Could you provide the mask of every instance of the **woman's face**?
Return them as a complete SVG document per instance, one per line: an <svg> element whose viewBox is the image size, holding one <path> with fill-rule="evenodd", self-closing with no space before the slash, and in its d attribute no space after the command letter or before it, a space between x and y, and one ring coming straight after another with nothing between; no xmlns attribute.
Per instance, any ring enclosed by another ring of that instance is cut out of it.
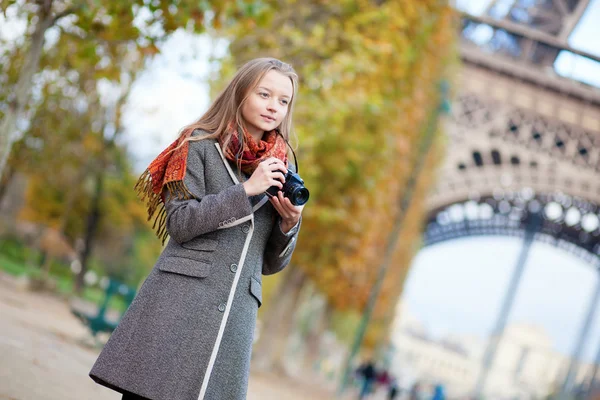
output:
<svg viewBox="0 0 600 400"><path fill-rule="evenodd" d="M271 70L260 80L256 88L252 90L242 108L242 115L249 133L257 142L261 139L265 131L270 131L278 127L282 122L288 111L289 106L293 93L293 86L290 78L276 71Z"/></svg>

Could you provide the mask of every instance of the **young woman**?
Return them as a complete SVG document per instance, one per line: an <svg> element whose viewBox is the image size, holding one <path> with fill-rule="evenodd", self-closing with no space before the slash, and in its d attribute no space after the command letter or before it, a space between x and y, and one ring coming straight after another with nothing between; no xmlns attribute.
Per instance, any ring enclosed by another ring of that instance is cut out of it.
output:
<svg viewBox="0 0 600 400"><path fill-rule="evenodd" d="M267 196L264 191L273 186L282 188L287 170L287 143L292 123L292 111L297 92L298 78L291 66L273 58L259 58L245 64L204 115L195 123L184 129L178 139L153 161L136 186L139 192L147 199L150 217L155 216L160 238L171 237L153 269L92 368L90 375L96 382L123 393L123 399L183 400L212 399L234 400L246 398L252 344L258 308L261 304L261 276L279 272L289 263L300 227L302 206L295 206L279 192L277 196Z"/></svg>

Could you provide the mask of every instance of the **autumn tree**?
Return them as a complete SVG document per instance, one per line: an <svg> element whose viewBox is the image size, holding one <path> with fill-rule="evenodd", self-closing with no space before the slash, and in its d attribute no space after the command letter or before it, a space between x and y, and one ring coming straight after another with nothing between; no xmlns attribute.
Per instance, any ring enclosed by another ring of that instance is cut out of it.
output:
<svg viewBox="0 0 600 400"><path fill-rule="evenodd" d="M115 174L121 178L127 163L117 162L118 157L125 158L116 142L121 131L119 105L105 107L98 92L99 82L118 87L131 85L134 73L144 66L145 60L160 51L158 45L177 29L185 29L191 32L202 32L207 26L218 27L224 18L240 18L253 12L252 2L227 1L210 4L203 2L158 0L154 1L115 2L38 0L30 2L20 1L2 1L0 8L6 20L25 22L25 36L0 46L0 84L0 195L4 192L11 178L19 169L28 175L28 202L21 216L52 226L69 237L72 242L83 240L81 258L82 270L77 279L77 288L81 288L82 278L96 240L101 232L106 211L103 205L110 196L107 192ZM18 154L13 154L5 168L10 149L14 140L19 140ZM134 254L137 240L131 240L127 252ZM38 157L39 163L23 162L30 156ZM39 198L51 200L44 204L34 203ZM122 226L118 223L127 219L112 220L115 227ZM111 244L116 246L124 240L116 240ZM142 227L139 235L146 235ZM130 231L123 229L124 236Z"/></svg>
<svg viewBox="0 0 600 400"><path fill-rule="evenodd" d="M83 107L85 100L92 101L93 97L65 99L62 95L52 95L47 91L43 107L39 107L32 120L32 128L24 141L19 142L11 156L11 162L17 162L21 173L27 177L26 202L20 213L19 218L53 228L62 233L74 247L80 241L82 272L77 276L82 277L93 254L99 262L106 273L135 285L147 271L161 249L160 243L153 239L152 231L146 220L146 212L143 205L137 198L133 189L137 176L131 168L126 149L115 140L121 128L116 118L115 130L109 137L104 117L105 109L94 102Z"/></svg>
<svg viewBox="0 0 600 400"><path fill-rule="evenodd" d="M18 73L8 79L0 78L6 85L2 87L11 96L0 96L0 146L0 177L3 172L12 144L23 130L18 128L18 121L28 119L25 113L31 105L35 76L45 69L44 54L49 46L45 46L49 32L55 37L55 45L64 49L64 62L73 73L92 67L98 76L118 80L119 53L117 49L125 44L149 56L158 52L157 44L167 38L171 33L180 28L202 33L206 26L218 26L224 17L242 15L253 11L252 2L240 1L200 2L181 0L157 0L149 2L143 0L102 2L89 0L75 1L58 1L54 0L18 1L1 0L0 7L5 19L25 21L25 39L19 46L20 55ZM2 55L3 61L12 62L6 55Z"/></svg>
<svg viewBox="0 0 600 400"><path fill-rule="evenodd" d="M335 310L363 310L372 287L396 216L399 212L399 200L411 177L419 142L431 111L438 105L437 82L446 74L445 67L452 51L453 31L451 9L446 3L432 0L403 2L349 1L338 3L315 0L302 2L291 1L265 2L260 18L235 24L231 36L231 58L223 71L228 74L234 66L256 56L273 56L291 63L299 73L301 80L299 100L294 117L299 140L300 173L311 191L311 199L304 212L300 243L293 260L294 264L313 280ZM442 154L441 141L436 140L433 152L424 155L427 159L423 173L418 177L415 194L408 206L393 260L375 310L375 322L397 301L410 260L418 249L425 209L423 205L428 189L434 182L433 171ZM367 344L373 347L387 327L383 325ZM300 287L288 287L282 291L291 296ZM264 343L276 343L270 331L264 338ZM270 314L292 316L292 309ZM281 284L290 286L290 279L285 279ZM279 325L287 326L281 319Z"/></svg>

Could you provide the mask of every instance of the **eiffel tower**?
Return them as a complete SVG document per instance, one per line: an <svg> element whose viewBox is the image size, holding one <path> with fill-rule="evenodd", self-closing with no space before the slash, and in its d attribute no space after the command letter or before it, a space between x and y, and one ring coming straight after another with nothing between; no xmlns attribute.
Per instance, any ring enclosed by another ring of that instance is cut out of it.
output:
<svg viewBox="0 0 600 400"><path fill-rule="evenodd" d="M425 235L425 244L429 245L468 236L503 235L521 237L524 244L483 360L482 370L476 389L476 397L485 393L485 384L524 269L529 248L533 240L549 243L579 257L596 269L600 269L600 89L560 74L556 64L560 57L568 57L594 66L600 72L600 56L572 47L567 40L590 5L591 0L493 0L479 16L461 12L460 53L463 64L457 87L458 91L446 129L449 137L447 157L441 169L438 184L428 200L429 215ZM583 346L587 339L600 294L600 282L589 302L588 311L562 385L563 395L572 390ZM592 382L598 382L600 378L594 370ZM600 343L593 343L599 347L597 365L600 361Z"/></svg>

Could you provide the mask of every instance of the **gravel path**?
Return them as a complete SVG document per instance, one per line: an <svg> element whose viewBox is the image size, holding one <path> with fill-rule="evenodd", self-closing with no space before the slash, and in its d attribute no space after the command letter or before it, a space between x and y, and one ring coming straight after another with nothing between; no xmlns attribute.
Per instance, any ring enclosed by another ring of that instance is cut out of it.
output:
<svg viewBox="0 0 600 400"><path fill-rule="evenodd" d="M96 400L117 400L121 397L116 393L94 383L87 375L99 351L88 345L90 336L85 327L71 314L67 303L54 295L30 292L24 289L19 281L0 272L0 399L13 400L79 400L83 399ZM316 388L312 385L304 385L289 379L262 374L252 373L250 381L249 400L308 400L335 399L334 395L330 392Z"/></svg>

